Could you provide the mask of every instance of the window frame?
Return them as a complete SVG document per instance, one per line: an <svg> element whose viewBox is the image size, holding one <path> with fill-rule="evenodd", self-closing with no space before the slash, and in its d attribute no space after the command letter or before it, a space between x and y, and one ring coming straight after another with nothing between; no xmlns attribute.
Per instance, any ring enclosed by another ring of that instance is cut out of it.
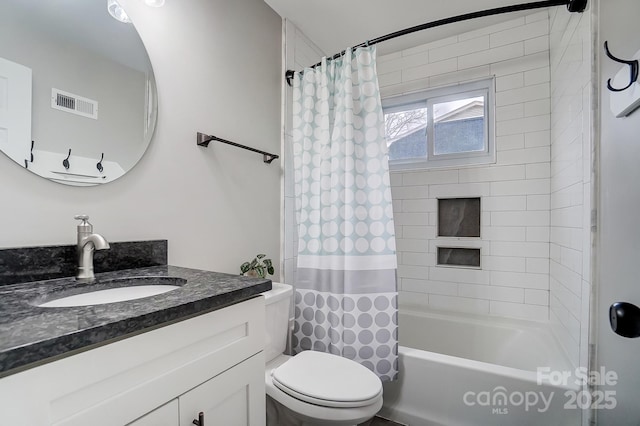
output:
<svg viewBox="0 0 640 426"><path fill-rule="evenodd" d="M427 153L426 158L417 158L389 160L390 171L403 170L474 166L484 164L491 164L496 162L495 123L495 78L480 80L389 97L382 99L382 105L384 114L419 108L427 108ZM433 106L435 104L467 98L476 97L485 95L484 112L484 132L486 143L483 151L471 151L458 153L434 154L434 143Z"/></svg>

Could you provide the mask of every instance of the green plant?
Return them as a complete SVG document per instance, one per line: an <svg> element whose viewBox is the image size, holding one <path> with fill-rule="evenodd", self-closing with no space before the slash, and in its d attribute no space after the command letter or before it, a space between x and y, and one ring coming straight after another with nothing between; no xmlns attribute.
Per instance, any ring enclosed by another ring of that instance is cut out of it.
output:
<svg viewBox="0 0 640 426"><path fill-rule="evenodd" d="M245 262L240 266L241 274L252 276L256 276L261 278L265 278L266 274L273 275L274 273L274 269L271 259L265 259L266 255L264 254L259 254L250 262Z"/></svg>

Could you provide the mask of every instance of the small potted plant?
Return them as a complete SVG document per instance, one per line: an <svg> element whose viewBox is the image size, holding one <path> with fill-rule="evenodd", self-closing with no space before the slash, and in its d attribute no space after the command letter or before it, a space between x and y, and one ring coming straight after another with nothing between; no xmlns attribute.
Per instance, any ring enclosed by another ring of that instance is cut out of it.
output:
<svg viewBox="0 0 640 426"><path fill-rule="evenodd" d="M273 275L274 273L274 269L271 259L265 259L266 255L264 254L259 254L250 262L245 262L240 266L241 274L246 276L255 277L265 278L266 274Z"/></svg>

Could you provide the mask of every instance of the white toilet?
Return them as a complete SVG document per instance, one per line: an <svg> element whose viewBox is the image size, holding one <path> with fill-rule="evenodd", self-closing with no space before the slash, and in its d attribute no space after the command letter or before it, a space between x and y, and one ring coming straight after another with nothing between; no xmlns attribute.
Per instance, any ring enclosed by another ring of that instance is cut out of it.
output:
<svg viewBox="0 0 640 426"><path fill-rule="evenodd" d="M266 310L265 378L267 398L267 425L287 426L292 425L333 425L338 426L355 425L373 417L382 408L382 384L379 378L367 368L352 360L331 354L306 350L294 356L283 355L286 345L293 288L289 285L274 282L272 290L265 292Z"/></svg>

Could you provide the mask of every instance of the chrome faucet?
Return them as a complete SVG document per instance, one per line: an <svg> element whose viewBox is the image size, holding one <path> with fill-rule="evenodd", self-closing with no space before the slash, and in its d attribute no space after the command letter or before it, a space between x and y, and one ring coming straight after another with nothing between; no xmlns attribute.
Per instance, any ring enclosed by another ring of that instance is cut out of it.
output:
<svg viewBox="0 0 640 426"><path fill-rule="evenodd" d="M103 236L93 233L93 226L88 222L89 216L85 215L76 215L74 218L83 222L77 226L77 249L78 267L76 277L79 280L90 280L94 278L93 256L95 250L102 250L110 248L109 244Z"/></svg>

